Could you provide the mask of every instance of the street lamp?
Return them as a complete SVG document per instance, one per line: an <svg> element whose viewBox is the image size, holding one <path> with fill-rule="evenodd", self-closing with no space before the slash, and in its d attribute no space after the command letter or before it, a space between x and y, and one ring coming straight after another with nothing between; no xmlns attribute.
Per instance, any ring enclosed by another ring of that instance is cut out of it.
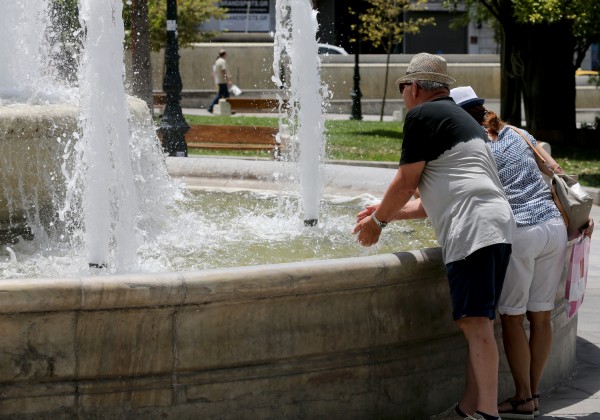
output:
<svg viewBox="0 0 600 420"><path fill-rule="evenodd" d="M176 0L167 0L167 42L165 50L165 63L166 69L163 84L163 90L166 95L166 103L164 113L158 130L163 140L163 149L170 156L188 157L187 145L185 142L185 134L190 128L183 116L180 104L182 88L182 83L179 71L179 63L177 25L177 5Z"/></svg>
<svg viewBox="0 0 600 420"><path fill-rule="evenodd" d="M355 59L354 74L353 78L354 82L353 89L351 92L352 102L351 114L350 119L353 120L361 120L363 119L361 107L361 99L362 95L360 89L359 57L360 43L360 38L358 37L357 41L355 44Z"/></svg>

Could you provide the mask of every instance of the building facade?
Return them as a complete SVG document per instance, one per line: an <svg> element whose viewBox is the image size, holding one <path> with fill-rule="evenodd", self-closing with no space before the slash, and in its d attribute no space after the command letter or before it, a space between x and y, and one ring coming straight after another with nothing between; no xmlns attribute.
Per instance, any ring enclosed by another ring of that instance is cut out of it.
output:
<svg viewBox="0 0 600 420"><path fill-rule="evenodd" d="M425 51L426 52L444 54L499 54L499 45L495 40L493 30L485 24L473 22L464 27L454 23L467 12L463 9L453 12L442 6L442 0L429 0L422 10L408 12L403 18L430 17L435 18L435 25L423 26L418 34L407 34L403 42L393 47L394 54L412 54ZM228 10L226 19L218 21L214 20L203 25L201 29L220 32L214 41L229 42L267 42L273 39L273 34L276 28L276 0L220 0L219 5ZM319 25L318 42L340 46L350 52L355 52L356 46L352 41L351 25L357 22L356 14L367 13L369 3L362 0L312 0L313 7L318 11L317 18ZM360 53L383 53L382 48L375 48L368 42L362 42ZM351 10L357 13L352 15Z"/></svg>

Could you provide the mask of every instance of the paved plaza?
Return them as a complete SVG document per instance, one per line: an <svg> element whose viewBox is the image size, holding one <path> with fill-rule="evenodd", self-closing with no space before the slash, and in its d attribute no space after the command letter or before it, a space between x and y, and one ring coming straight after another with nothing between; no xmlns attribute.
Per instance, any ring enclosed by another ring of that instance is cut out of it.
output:
<svg viewBox="0 0 600 420"><path fill-rule="evenodd" d="M587 286L583 303L578 315L577 359L575 368L571 378L540 397L540 407L543 415L537 418L541 420L560 419L573 419L600 420L600 231L596 230L591 243L590 260ZM600 223L600 206L594 205L592 212L592 216L597 224Z"/></svg>

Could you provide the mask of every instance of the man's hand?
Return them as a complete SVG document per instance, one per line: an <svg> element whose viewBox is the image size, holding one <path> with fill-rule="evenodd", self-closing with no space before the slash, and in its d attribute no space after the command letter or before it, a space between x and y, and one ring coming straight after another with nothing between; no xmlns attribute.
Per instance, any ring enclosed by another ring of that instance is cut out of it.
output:
<svg viewBox="0 0 600 420"><path fill-rule="evenodd" d="M364 219L365 217L369 216L376 211L379 206L380 205L367 205L364 210L363 210L357 214L357 223Z"/></svg>
<svg viewBox="0 0 600 420"><path fill-rule="evenodd" d="M353 234L357 234L357 242L363 246L368 247L378 242L382 230L374 221L369 215L362 218L357 224L353 231ZM362 212L368 211L367 209Z"/></svg>

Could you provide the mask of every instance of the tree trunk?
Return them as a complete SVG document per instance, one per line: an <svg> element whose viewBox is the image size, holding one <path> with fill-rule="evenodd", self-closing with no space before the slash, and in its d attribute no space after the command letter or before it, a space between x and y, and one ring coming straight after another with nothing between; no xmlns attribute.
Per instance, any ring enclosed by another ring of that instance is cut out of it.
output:
<svg viewBox="0 0 600 420"><path fill-rule="evenodd" d="M515 23L511 22L503 25L503 41L501 45L501 91L500 89L501 103L500 114L502 119L515 125L520 126L522 121L521 102L521 83L523 74L522 63L517 47L520 29Z"/></svg>
<svg viewBox="0 0 600 420"><path fill-rule="evenodd" d="M527 35L520 40L521 57L524 63L523 86L523 96L528 129L549 131L570 132L576 129L575 83L573 56L575 49L575 40L572 33L572 28L566 23L560 22L555 24L527 25Z"/></svg>
<svg viewBox="0 0 600 420"><path fill-rule="evenodd" d="M132 58L132 68L133 72L132 81L132 88L133 94L146 102L150 110L153 110L152 82L151 73L151 64L150 60L151 54L151 50L150 35L148 17L148 0L132 0L131 13L131 22L132 44L131 48Z"/></svg>

